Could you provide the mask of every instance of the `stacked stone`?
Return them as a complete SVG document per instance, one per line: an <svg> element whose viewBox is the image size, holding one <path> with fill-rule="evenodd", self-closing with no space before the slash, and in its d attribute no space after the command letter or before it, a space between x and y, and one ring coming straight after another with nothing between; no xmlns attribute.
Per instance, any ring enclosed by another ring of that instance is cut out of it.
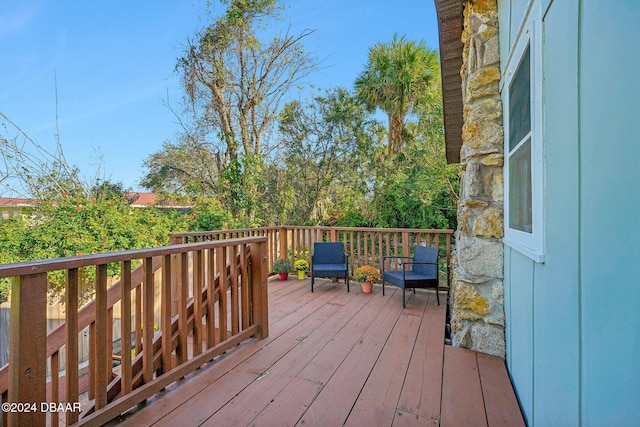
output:
<svg viewBox="0 0 640 427"><path fill-rule="evenodd" d="M450 304L452 345L505 357L503 265L503 146L502 105L499 92L500 72L497 8L497 0L470 0L465 3L463 40L464 45L463 64L461 71L464 109L464 123L462 135L461 163L463 172L458 211L458 229L456 233L456 247Z"/></svg>

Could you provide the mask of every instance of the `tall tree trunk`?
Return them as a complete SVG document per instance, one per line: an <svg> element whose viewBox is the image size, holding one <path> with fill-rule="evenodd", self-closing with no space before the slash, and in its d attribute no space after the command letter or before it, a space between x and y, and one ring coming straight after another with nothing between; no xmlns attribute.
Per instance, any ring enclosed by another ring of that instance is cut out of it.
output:
<svg viewBox="0 0 640 427"><path fill-rule="evenodd" d="M401 151L402 139L403 119L402 118L388 112L389 128L389 154L397 154Z"/></svg>

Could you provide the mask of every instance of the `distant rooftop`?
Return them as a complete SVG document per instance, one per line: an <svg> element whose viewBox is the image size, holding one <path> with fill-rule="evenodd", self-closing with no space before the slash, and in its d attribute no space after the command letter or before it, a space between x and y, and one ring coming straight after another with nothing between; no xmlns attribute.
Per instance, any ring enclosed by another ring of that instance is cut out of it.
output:
<svg viewBox="0 0 640 427"><path fill-rule="evenodd" d="M188 209L192 207L193 203L191 201L183 202L162 199L154 193L128 192L123 194L131 207L147 207L152 206L160 208ZM32 207L35 205L36 199L23 198L4 198L0 198L0 208L19 208Z"/></svg>

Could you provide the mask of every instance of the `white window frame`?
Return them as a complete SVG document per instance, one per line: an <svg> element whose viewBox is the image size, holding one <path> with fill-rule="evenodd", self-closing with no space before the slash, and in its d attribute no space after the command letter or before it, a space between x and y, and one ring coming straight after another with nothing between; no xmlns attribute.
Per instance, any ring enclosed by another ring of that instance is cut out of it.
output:
<svg viewBox="0 0 640 427"><path fill-rule="evenodd" d="M544 263L544 205L543 200L544 178L543 144L542 47L542 20L540 11L539 2L531 2L535 5L528 12L512 50L509 55L501 83L501 89L503 105L504 141L504 220L505 234L503 240L505 244L539 263ZM513 150L509 150L509 87L526 49L529 45L530 65L531 122L531 141L532 233L510 228L509 190L510 182L509 169L510 155L516 152L517 146Z"/></svg>

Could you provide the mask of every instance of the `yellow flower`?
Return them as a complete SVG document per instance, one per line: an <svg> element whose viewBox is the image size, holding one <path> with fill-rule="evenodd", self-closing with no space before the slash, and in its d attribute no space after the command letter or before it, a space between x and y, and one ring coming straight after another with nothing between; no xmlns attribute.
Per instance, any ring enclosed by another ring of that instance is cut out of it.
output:
<svg viewBox="0 0 640 427"><path fill-rule="evenodd" d="M308 271L309 269L309 265L307 261L303 259L299 259L295 261L294 266L295 270L300 271Z"/></svg>
<svg viewBox="0 0 640 427"><path fill-rule="evenodd" d="M359 282L372 282L376 281L380 279L380 274L378 270L372 266L366 265L360 267L355 270L354 275L354 279Z"/></svg>

